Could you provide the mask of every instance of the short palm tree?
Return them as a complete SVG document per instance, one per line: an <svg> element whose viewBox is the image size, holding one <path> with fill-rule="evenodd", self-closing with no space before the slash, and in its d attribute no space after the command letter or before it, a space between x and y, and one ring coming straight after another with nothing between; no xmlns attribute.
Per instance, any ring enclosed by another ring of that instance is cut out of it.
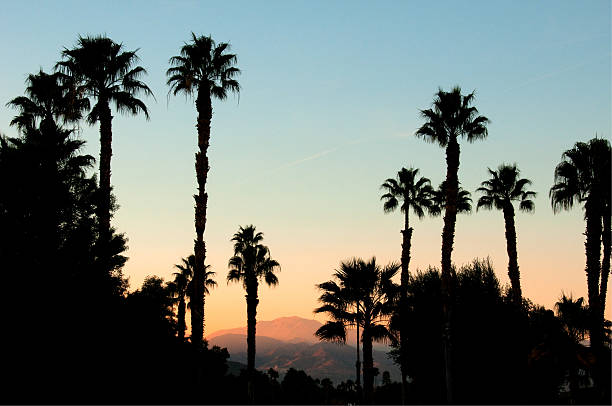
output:
<svg viewBox="0 0 612 406"><path fill-rule="evenodd" d="M173 273L174 277L172 294L178 303L177 316L177 335L181 342L184 341L186 326L185 320L186 312L186 297L191 300L194 287L193 282L193 270L195 267L195 255L190 255L187 259L181 258L181 264L174 265L180 272ZM212 278L216 273L209 271L210 265L205 265L205 277L204 292L207 296L210 292L209 289L218 285ZM190 303L188 308L191 308Z"/></svg>
<svg viewBox="0 0 612 406"><path fill-rule="evenodd" d="M19 114L11 121L11 125L15 125L22 132L35 128L39 125L43 128L60 122L67 123L74 123L81 118L83 109L87 107L87 99L75 97L70 91L70 87L65 85L62 80L62 75L58 73L48 74L41 70L36 74L29 74L27 80L26 96L22 96L12 99L7 105L20 110Z"/></svg>
<svg viewBox="0 0 612 406"><path fill-rule="evenodd" d="M536 209L532 199L536 196L536 192L525 190L531 183L530 179L520 178L520 171L515 164L513 165L501 164L496 171L489 168L490 179L483 181L476 191L484 194L477 201L477 210L481 208L490 210L494 207L503 212L505 223L505 230L508 258L508 273L511 284L512 299L516 306L521 306L522 300L516 238L516 231L514 218L515 214L513 203L515 201L519 202L519 210L526 212L532 212Z"/></svg>
<svg viewBox="0 0 612 406"><path fill-rule="evenodd" d="M609 141L603 139L595 138L586 143L577 142L572 149L565 151L562 156L562 160L555 168L554 179L555 183L551 188L549 194L554 212L571 209L576 201L584 206L584 215L586 222L586 240L585 244L588 299L590 312L590 321L589 334L592 347L599 348L602 342L603 326L603 314L602 310L605 306L605 300L607 277L605 273L605 285L603 279L605 271L601 273L600 264L602 225L602 217L609 216L610 212L604 213L606 202L610 187L610 159L611 149ZM600 273L602 277L602 283L600 287Z"/></svg>
<svg viewBox="0 0 612 406"><path fill-rule="evenodd" d="M142 113L149 119L147 106L137 96L140 92L147 96L152 96L151 89L139 79L146 74L146 70L137 64L139 60L136 51L125 51L122 43L118 44L106 36L79 36L76 47L69 49L65 48L62 52L63 60L56 64L56 69L64 75L65 82L73 88L73 94L96 100L87 117L89 124L100 123L100 157L99 162L100 180L99 225L100 239L105 246L110 239L111 232L110 225L112 204L111 197L112 118L111 103L118 112L135 115ZM88 110L92 102L87 102L83 107Z"/></svg>
<svg viewBox="0 0 612 406"><path fill-rule="evenodd" d="M447 192L445 186L446 184L444 180L433 192L432 197L432 204L428 211L431 216L439 216L444 212L446 205ZM472 207L472 201L470 192L459 186L458 191L456 208L457 206L457 213L471 213Z"/></svg>
<svg viewBox="0 0 612 406"><path fill-rule="evenodd" d="M323 305L316 309L314 313L327 313L331 319L314 333L322 340L346 343L346 329L354 325L357 329L357 336L359 340L359 327L362 328L364 392L366 404L372 401L374 373L372 346L373 341L395 340L388 328L388 323L392 313L394 299L397 295L398 287L391 280L400 269L400 265L393 263L383 267L377 264L375 257L367 261L355 258L351 260L342 262L339 269L333 274L335 279L318 285L323 292L318 301Z"/></svg>
<svg viewBox="0 0 612 406"><path fill-rule="evenodd" d="M186 95L196 95L198 146L199 150L196 154L196 175L198 186L198 194L194 195L195 201L195 218L196 240L194 244L194 253L197 260L193 275L197 285L194 294L194 305L192 309L192 340L195 346L199 348L202 343L204 328L204 293L202 289L205 272L203 266L206 256L206 249L203 237L205 229L208 194L206 192L206 184L209 168L209 163L207 153L210 141L210 129L212 117L212 97L222 100L226 99L229 92L239 93L239 85L235 78L239 73L239 69L234 66L237 60L236 55L225 52L230 50L229 44L223 43L216 44L212 37L202 36L197 36L192 32L192 41L181 48L180 55L170 58L171 67L167 71L168 78L167 83L170 87L170 92L175 95L182 93Z"/></svg>
<svg viewBox="0 0 612 406"><path fill-rule="evenodd" d="M402 398L405 403L407 391L407 350L408 324L401 321L407 319L407 292L409 280L409 271L411 240L413 230L410 226L409 217L410 209L420 219L424 217L426 210L431 210L433 193L430 180L424 177L418 177L419 170L412 168L408 169L402 168L398 173L396 179L389 178L380 187L387 192L380 197L384 202L383 208L386 213L392 212L399 207L404 216L404 228L401 232L403 236L401 260L400 319L400 362L402 382Z"/></svg>
<svg viewBox="0 0 612 406"><path fill-rule="evenodd" d="M446 193L444 223L442 235L442 249L441 270L443 306L443 310L445 317L445 337L444 341L445 363L446 396L449 403L453 402L451 367L450 340L451 300L450 295L451 257L453 246L457 211L457 202L459 186L458 173L460 158L460 149L458 139L463 136L469 142L486 138L488 134L486 125L489 121L486 117L478 114L478 110L472 106L475 96L474 92L467 95L461 95L461 88L457 86L449 92L444 92L441 88L437 93L431 109L421 110L421 116L427 121L415 132L416 136L437 144L446 149L446 161L447 165L446 180Z"/></svg>
<svg viewBox="0 0 612 406"><path fill-rule="evenodd" d="M249 400L254 401L254 389L253 385L254 379L256 344L256 314L259 301L258 294L259 281L263 281L269 286L275 286L279 283L275 273L281 269L278 262L271 258L269 248L261 244L263 240L263 233L257 232L253 224L246 227L240 227L233 237L234 245L234 255L230 258L228 263L229 271L227 277L227 282L241 282L246 292L247 312L247 360L248 390Z"/></svg>

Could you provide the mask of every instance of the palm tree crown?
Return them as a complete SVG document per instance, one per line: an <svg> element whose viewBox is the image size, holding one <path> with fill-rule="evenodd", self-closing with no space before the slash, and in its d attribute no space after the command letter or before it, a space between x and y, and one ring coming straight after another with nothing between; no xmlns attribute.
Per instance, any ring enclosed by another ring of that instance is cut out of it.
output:
<svg viewBox="0 0 612 406"><path fill-rule="evenodd" d="M102 112L106 105L112 102L118 112L125 112L135 115L142 112L148 120L148 110L144 102L136 97L140 92L147 96L153 95L149 87L139 79L146 74L146 70L140 66L134 66L140 61L136 54L138 50L130 51L124 51L123 44L118 44L106 36L83 37L79 36L76 47L72 49L64 49L61 54L65 59L57 63L56 68L68 78L75 82L77 93L89 97L95 98L96 102L87 117L88 122L92 124L100 120Z"/></svg>
<svg viewBox="0 0 612 406"><path fill-rule="evenodd" d="M555 169L554 176L555 184L551 187L549 195L551 199L551 203L554 211L569 210L573 207L575 201L582 203L586 203L597 198L598 202L593 201L593 204L600 204L606 194L610 195L610 173L609 169L610 161L610 144L608 140L595 138L586 143L578 141L573 148L564 152L562 156L562 160Z"/></svg>
<svg viewBox="0 0 612 406"><path fill-rule="evenodd" d="M252 288L257 286L257 281L260 279L270 286L276 286L278 283L278 279L274 272L279 270L280 266L278 262L270 258L270 253L268 247L260 244L263 239L263 233L257 232L253 224L244 228L240 227L238 232L233 236L232 241L234 241L234 256L231 257L228 264L229 270L227 277L227 282L242 282L247 291Z"/></svg>
<svg viewBox="0 0 612 406"><path fill-rule="evenodd" d="M221 100L226 99L228 91L238 93L240 89L238 82L234 79L241 71L233 65L238 61L235 54L224 53L230 49L229 43L217 43L209 36L197 36L192 32L192 42L184 44L178 56L173 56L170 60L172 67L167 70L168 79L167 83L170 87L170 91L175 95L182 93L190 95L199 90L208 89L211 95Z"/></svg>
<svg viewBox="0 0 612 406"><path fill-rule="evenodd" d="M461 93L461 88L456 86L449 92L445 92L440 88L437 94L431 109L421 110L421 116L428 121L416 132L416 136L424 138L427 142L438 143L441 147L445 147L454 139L456 140L459 136L463 136L470 142L484 138L488 135L486 125L489 121L486 117L478 115L478 111L475 107L470 105L473 101L475 96L474 92L464 96Z"/></svg>
<svg viewBox="0 0 612 406"><path fill-rule="evenodd" d="M435 217L441 215L445 209L447 197L446 185L446 181L442 181L436 190L434 190L432 194L432 204L429 209L429 214ZM472 205L471 193L460 186L459 185L458 190L456 208L457 206L457 213L471 213Z"/></svg>
<svg viewBox="0 0 612 406"><path fill-rule="evenodd" d="M499 210L503 210L514 201L519 201L519 210L527 212L532 212L535 208L532 198L536 196L535 192L525 190L532 182L528 179L520 178L520 171L515 164L511 165L501 164L497 170L487 169L492 178L482 182L480 186L476 191L484 194L478 199L477 206L477 210L481 208L490 210L494 207Z"/></svg>
<svg viewBox="0 0 612 406"><path fill-rule="evenodd" d="M407 213L411 207L413 212L418 218L422 218L425 214L425 209L430 208L432 203L431 199L433 191L429 179L424 177L417 178L420 169L410 168L411 169L402 168L398 173L396 179L390 178L385 181L381 186L387 193L381 196L381 200L384 200L383 208L386 213L391 212L400 207L401 213Z"/></svg>
<svg viewBox="0 0 612 406"><path fill-rule="evenodd" d="M30 74L27 79L26 96L16 97L6 104L17 109L21 112L9 124L17 126L20 131L24 132L29 129L35 128L41 121L56 122L61 120L65 123L72 123L80 120L82 110L87 107L87 99L77 97L71 92L71 88L62 82L60 73L48 74L41 70L36 74Z"/></svg>

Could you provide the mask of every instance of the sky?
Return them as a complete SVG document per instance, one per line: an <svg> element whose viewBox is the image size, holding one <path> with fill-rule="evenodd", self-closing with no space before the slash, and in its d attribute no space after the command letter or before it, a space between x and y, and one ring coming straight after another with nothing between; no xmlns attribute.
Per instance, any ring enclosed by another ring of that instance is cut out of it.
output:
<svg viewBox="0 0 612 406"><path fill-rule="evenodd" d="M576 142L611 135L611 6L610 1L474 2L267 1L263 2L150 1L110 2L3 2L0 17L0 132L11 137L18 134L8 123L16 113L4 104L24 91L27 74L52 69L64 47L72 48L78 36L104 34L138 54L155 98L145 99L152 119L114 114L112 182L120 207L112 224L129 239L128 262L124 270L134 291L149 274L171 279L174 265L193 251L196 135L194 99L168 96L165 73L170 57L177 54L192 32L230 43L239 60L241 96L213 102L206 234L207 259L220 285L206 299L206 332L246 325L246 304L241 284L226 285L227 263L233 248L231 238L240 226L255 225L281 267L277 288L259 287L258 320L295 315L312 319L319 293L314 284L329 280L342 259L376 256L381 264L400 260L402 215L383 214L380 185L403 167L416 167L437 186L445 177L444 149L413 136L423 122L418 110L429 108L439 87L447 91L457 84L466 92L476 91L475 107L490 120L488 139L471 144L461 142L459 180L472 193L487 176L487 168L515 162L537 193L535 214L517 213L518 254L523 295L551 309L562 293L586 297L583 210L553 214L548 195L561 154ZM458 266L488 255L502 284L509 283L502 212L482 211L458 216L453 260ZM440 263L442 218L413 219L411 272ZM87 142L84 152L99 156L98 126L83 125L80 135ZM612 318L609 305L605 317Z"/></svg>

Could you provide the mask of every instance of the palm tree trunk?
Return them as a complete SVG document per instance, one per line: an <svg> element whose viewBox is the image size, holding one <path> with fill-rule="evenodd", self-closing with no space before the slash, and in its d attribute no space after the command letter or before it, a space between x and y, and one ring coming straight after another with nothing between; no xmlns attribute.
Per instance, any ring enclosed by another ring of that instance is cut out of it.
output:
<svg viewBox="0 0 612 406"><path fill-rule="evenodd" d="M446 181L446 200L444 222L442 237L441 283L444 322L443 339L443 348L445 379L446 397L449 404L453 402L453 394L451 334L452 309L451 282L451 256L453 248L457 208L458 188L458 174L460 149L456 138L451 138L447 146L446 153L447 170Z"/></svg>
<svg viewBox="0 0 612 406"><path fill-rule="evenodd" d="M601 343L601 327L599 321L600 308L599 305L599 290L600 258L602 227L601 216L595 204L596 199L590 197L585 204L586 230L586 240L585 244L587 281L590 315L589 329L591 346L597 353Z"/></svg>
<svg viewBox="0 0 612 406"><path fill-rule="evenodd" d="M365 404L372 404L373 386L373 366L372 343L372 339L369 333L368 329L364 328L362 346L363 344L363 366L364 388L364 398Z"/></svg>
<svg viewBox="0 0 612 406"><path fill-rule="evenodd" d="M611 241L611 223L610 206L604 207L603 218L603 230L602 234L603 254L601 269L600 299L600 322L603 323L606 302L607 286L610 269Z"/></svg>
<svg viewBox="0 0 612 406"><path fill-rule="evenodd" d="M112 134L112 115L108 101L102 99L98 101L100 128L100 160L99 164L100 180L100 196L98 209L99 231L99 241L103 243L101 244L102 252L102 258L104 265L104 271L110 271L110 269L106 269L108 265L108 252L107 248L110 241L111 181Z"/></svg>
<svg viewBox="0 0 612 406"><path fill-rule="evenodd" d="M259 299L258 301L256 290L255 292L251 292L246 295L247 307L247 367L248 385L247 389L249 402L254 404L254 387L255 365L256 343L256 312Z"/></svg>
<svg viewBox="0 0 612 406"><path fill-rule="evenodd" d="M405 214L405 226L403 231L402 229L403 240L402 244L401 269L400 313L400 361L402 392L402 404L406 404L408 387L407 379L408 359L407 355L408 343L408 325L407 321L408 311L408 307L407 292L409 280L409 268L410 258L411 238L413 229L409 227L409 212L407 207Z"/></svg>
<svg viewBox="0 0 612 406"><path fill-rule="evenodd" d="M184 296L182 296L179 302L177 314L177 323L178 337L181 344L184 340L186 327L185 317L186 313L186 306Z"/></svg>
<svg viewBox="0 0 612 406"><path fill-rule="evenodd" d="M194 270L194 296L191 309L192 315L192 342L196 348L201 348L204 330L204 267L206 252L205 242L203 238L206 222L207 196L205 189L209 168L207 153L210 139L210 126L212 115L212 107L210 91L208 88L201 88L198 92L198 97L196 101L196 106L198 113L197 125L199 150L196 154L196 162L195 167L198 186L198 194L194 196L196 205L195 210L195 218L196 240L194 244L195 265Z"/></svg>
<svg viewBox="0 0 612 406"><path fill-rule="evenodd" d="M522 303L522 295L520 283L520 276L517 255L517 251L516 234L514 216L514 210L512 203L508 203L503 209L505 224L505 234L507 245L507 252L509 261L508 264L508 273L511 284L512 300L517 307L520 307Z"/></svg>

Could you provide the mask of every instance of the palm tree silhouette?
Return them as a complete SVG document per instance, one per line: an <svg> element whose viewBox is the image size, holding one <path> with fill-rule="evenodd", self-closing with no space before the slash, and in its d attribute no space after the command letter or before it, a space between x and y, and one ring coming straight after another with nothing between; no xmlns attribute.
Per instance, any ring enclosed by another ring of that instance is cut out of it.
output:
<svg viewBox="0 0 612 406"><path fill-rule="evenodd" d="M458 138L463 136L469 142L486 138L488 133L486 125L489 121L486 117L478 115L478 110L471 105L475 96L474 92L467 95L461 95L461 88L457 86L449 92L445 92L440 88L436 95L431 109L421 110L421 115L427 122L415 132L416 137L421 137L430 142L435 143L446 149L446 161L447 165L446 182L446 195L444 222L442 235L441 286L443 301L443 311L445 315L445 326L444 333L446 396L449 403L453 402L450 346L451 318L450 280L451 270L451 256L453 247L457 208L458 191L459 187L458 175L460 150Z"/></svg>
<svg viewBox="0 0 612 406"><path fill-rule="evenodd" d="M432 216L440 216L445 209L447 193L445 186L447 182L442 181L437 189L433 190L432 197L432 204L429 209L429 214ZM459 186L458 191L456 208L457 206L457 213L471 213L472 207L472 201L470 192Z"/></svg>
<svg viewBox="0 0 612 406"><path fill-rule="evenodd" d="M171 283L174 299L178 302L177 315L177 335L182 343L184 340L186 325L185 321L186 311L186 298L191 300L193 295L192 293L194 288L193 281L193 271L195 267L195 256L191 255L187 258L181 258L181 264L174 265L180 272L173 273L174 279ZM209 288L213 288L218 285L212 278L216 273L208 270L211 265L205 265L205 277L204 292L206 296L210 293ZM191 309L191 303L187 306Z"/></svg>
<svg viewBox="0 0 612 406"><path fill-rule="evenodd" d="M101 244L106 245L110 239L110 224L112 204L111 197L112 118L111 103L115 105L116 111L135 115L142 113L149 119L148 110L144 102L136 97L140 92L147 96L152 96L151 89L139 79L147 72L142 66L135 66L139 60L136 51L124 51L123 44L118 44L106 36L79 36L76 46L72 49L65 48L62 52L63 60L56 64L56 69L62 73L65 81L71 87L74 95L95 99L95 103L89 112L86 120L91 124L100 123L100 159L99 163L100 179L99 226ZM78 106L88 110L91 103L88 101Z"/></svg>
<svg viewBox="0 0 612 406"><path fill-rule="evenodd" d="M30 74L27 79L26 96L16 97L6 104L19 110L19 114L13 118L10 124L15 126L23 133L30 129L34 129L39 125L44 130L61 121L65 124L74 123L82 117L82 111L87 105L87 99L78 97L71 92L71 88L62 83L62 75L58 73L48 74L41 70L36 74Z"/></svg>
<svg viewBox="0 0 612 406"><path fill-rule="evenodd" d="M211 37L203 36L197 36L192 32L192 42L184 44L178 56L173 56L169 61L172 67L167 70L167 83L170 87L170 92L174 95L181 93L188 95L196 94L196 108L198 112L197 125L199 150L196 154L196 174L198 186L198 194L193 196L196 204L195 211L195 218L196 240L194 244L194 252L196 259L196 266L194 270L194 277L196 289L193 293L195 306L192 307L192 341L196 348L201 347L204 330L204 293L202 289L204 277L204 266L206 255L206 249L203 235L205 230L207 203L206 183L209 169L209 163L207 153L210 141L210 128L212 116L212 97L222 100L227 98L228 92L239 93L239 84L234 78L239 74L240 70L232 65L236 64L237 58L235 54L226 53L230 48L228 43L216 43Z"/></svg>
<svg viewBox="0 0 612 406"><path fill-rule="evenodd" d="M496 171L488 168L491 178L482 182L480 187L475 191L483 193L477 203L477 209L482 208L490 210L494 207L503 211L504 216L508 258L508 273L511 283L512 298L516 306L522 306L522 296L520 282L520 276L517 255L516 231L514 217L515 215L513 201L519 201L519 211L532 212L536 209L532 199L536 196L536 192L525 190L531 183L530 179L520 178L520 171L515 164L511 165L501 164Z"/></svg>
<svg viewBox="0 0 612 406"><path fill-rule="evenodd" d="M609 141L603 139L595 138L586 143L577 142L572 149L565 151L562 156L562 161L555 167L554 178L555 183L551 188L549 194L554 212L571 209L575 201L584 205L586 225L586 240L585 244L588 297L588 304L590 311L590 326L589 331L591 346L597 349L601 344L603 329L603 314L609 269L600 270L600 259L602 228L602 215L609 226L609 212L604 212L610 193L610 156L611 150ZM600 272L602 279L600 287ZM604 254L606 248L604 243Z"/></svg>
<svg viewBox="0 0 612 406"><path fill-rule="evenodd" d="M417 178L419 170L412 168L408 169L402 168L398 173L396 179L388 178L381 186L386 192L380 199L385 201L383 206L385 213L391 212L399 207L404 214L404 228L401 232L403 236L402 246L401 263L400 316L400 361L402 384L402 403L405 403L407 391L407 350L408 324L402 321L407 320L407 291L409 280L409 271L411 240L413 230L410 226L409 219L410 208L419 219L425 217L425 210L431 210L432 205L433 189L430 184L430 180L424 177Z"/></svg>
<svg viewBox="0 0 612 406"><path fill-rule="evenodd" d="M317 285L323 292L318 301L323 305L315 309L315 313L327 313L331 319L314 333L322 340L346 343L346 328L354 325L357 329L357 335L359 339L359 327L362 328L364 395L366 403L370 403L372 399L374 379L374 371L372 349L373 341L395 340L388 328L388 323L393 310L393 301L398 292L398 286L390 280L396 275L400 268L399 264L391 263L383 267L377 264L374 257L367 262L362 259L354 258L348 261L341 262L340 268L334 272L334 279Z"/></svg>
<svg viewBox="0 0 612 406"><path fill-rule="evenodd" d="M254 385L256 342L256 316L258 301L258 288L260 279L270 286L275 286L279 283L275 273L281 269L279 263L271 258L269 248L261 244L263 237L263 233L257 232L255 226L251 225L245 227L240 226L238 232L234 234L232 241L234 241L234 254L229 260L228 265L229 271L227 277L227 282L241 282L246 292L247 312L247 358L248 392L249 400L254 402Z"/></svg>

